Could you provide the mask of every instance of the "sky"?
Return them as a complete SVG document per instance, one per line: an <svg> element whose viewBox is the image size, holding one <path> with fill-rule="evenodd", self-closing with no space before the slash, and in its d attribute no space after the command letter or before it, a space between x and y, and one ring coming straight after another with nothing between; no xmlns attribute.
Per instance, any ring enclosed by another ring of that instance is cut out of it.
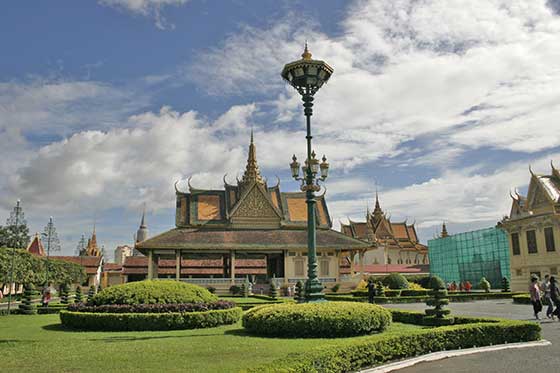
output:
<svg viewBox="0 0 560 373"><path fill-rule="evenodd" d="M314 58L326 61L335 69L331 80L316 94L312 127L316 152L328 156L331 167L326 196L335 230L342 221L364 219L367 206L373 207L377 187L382 207L393 221L415 222L422 243L437 235L444 220L451 234L495 225L510 210L510 190L527 191L530 164L535 173L549 173L551 160L560 165L560 0L382 0L328 1L97 0L44 2L25 0L0 4L0 224L4 223L16 200L20 198L31 232L40 232L53 215L64 254L73 254L82 234L90 234L95 221L98 239L110 256L117 245L132 244L144 204L151 236L174 227L175 208L174 181L192 176L193 187L218 189L226 172L231 183L245 166L250 132L253 127L261 172L271 180L278 174L283 191L296 191L299 185L291 180L289 166L292 153L302 158L305 151L304 118L299 95L281 80L280 73L284 64L300 58L306 39Z"/></svg>

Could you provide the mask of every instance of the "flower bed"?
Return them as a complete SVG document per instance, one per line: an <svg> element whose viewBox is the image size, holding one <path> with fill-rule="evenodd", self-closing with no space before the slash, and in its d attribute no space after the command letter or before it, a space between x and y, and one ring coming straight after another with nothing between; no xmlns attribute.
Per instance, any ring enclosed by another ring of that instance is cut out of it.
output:
<svg viewBox="0 0 560 373"><path fill-rule="evenodd" d="M142 304L122 305L118 304L108 305L101 305L97 306L93 305L77 304L68 305L68 311L79 312L102 313L162 313L185 312L200 312L223 309L227 309L235 307L235 303L227 301L216 301L218 302L204 303L163 304Z"/></svg>
<svg viewBox="0 0 560 373"><path fill-rule="evenodd" d="M267 305L253 308L243 316L243 325L251 334L276 337L306 337L347 337L374 333L383 331L391 322L391 316L389 311L379 306L369 304L353 303L338 303L327 302L321 303Z"/></svg>
<svg viewBox="0 0 560 373"><path fill-rule="evenodd" d="M60 316L61 322L64 326L76 329L85 330L122 331L167 330L206 328L235 323L241 318L242 310L237 307L232 308L215 310L201 312L174 312L152 313L101 313L83 312L61 311Z"/></svg>
<svg viewBox="0 0 560 373"><path fill-rule="evenodd" d="M421 330L417 332L382 338L378 336L365 337L359 340L339 340L329 347L318 349L314 351L291 355L289 359L278 360L249 370L249 372L318 372L333 373L355 371L386 362L439 351L518 342L540 340L540 326L533 322L515 321L511 320L458 317L455 325ZM423 313L392 310L393 321L416 323L424 318Z"/></svg>
<svg viewBox="0 0 560 373"><path fill-rule="evenodd" d="M158 280L129 283L108 288L95 295L89 304L74 304L69 306L67 311L60 311L60 318L63 325L71 328L95 330L162 330L204 328L235 323L241 318L242 312L233 302L221 301L206 289L195 285L173 281L162 281Z"/></svg>

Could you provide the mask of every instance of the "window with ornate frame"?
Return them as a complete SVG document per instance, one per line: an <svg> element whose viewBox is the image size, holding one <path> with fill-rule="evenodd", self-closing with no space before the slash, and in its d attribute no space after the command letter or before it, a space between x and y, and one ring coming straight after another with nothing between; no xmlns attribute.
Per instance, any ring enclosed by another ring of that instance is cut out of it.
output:
<svg viewBox="0 0 560 373"><path fill-rule="evenodd" d="M512 233L511 235L512 249L513 255L520 255L520 249L519 234L517 233Z"/></svg>
<svg viewBox="0 0 560 373"><path fill-rule="evenodd" d="M551 252L555 251L555 246L553 228L551 227L546 227L544 229L546 252Z"/></svg>
<svg viewBox="0 0 560 373"><path fill-rule="evenodd" d="M534 254L538 252L537 242L536 237L536 231L534 230L528 230L527 232L526 230L527 247L529 255L530 254Z"/></svg>

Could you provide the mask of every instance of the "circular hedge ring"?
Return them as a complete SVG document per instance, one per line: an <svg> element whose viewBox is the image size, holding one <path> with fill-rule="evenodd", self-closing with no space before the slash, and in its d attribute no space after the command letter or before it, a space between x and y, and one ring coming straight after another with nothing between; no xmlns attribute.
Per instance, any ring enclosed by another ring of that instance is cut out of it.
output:
<svg viewBox="0 0 560 373"><path fill-rule="evenodd" d="M109 287L104 289L93 297L91 303L95 305L122 304L170 304L193 303L208 303L218 301L217 297L206 289L199 286L173 280L144 280L146 281L133 282Z"/></svg>
<svg viewBox="0 0 560 373"><path fill-rule="evenodd" d="M60 315L61 322L64 326L82 330L125 331L165 330L188 329L207 328L236 323L241 318L242 312L240 307L226 309L214 310L203 312L184 312L162 313L102 313L61 311Z"/></svg>
<svg viewBox="0 0 560 373"><path fill-rule="evenodd" d="M269 305L254 308L246 313L243 317L243 325L248 332L258 335L274 337L318 337L322 338L335 337L348 337L369 334L383 331L390 325L392 317L390 312L381 306L366 303L348 302L326 302L322 303L289 304Z"/></svg>

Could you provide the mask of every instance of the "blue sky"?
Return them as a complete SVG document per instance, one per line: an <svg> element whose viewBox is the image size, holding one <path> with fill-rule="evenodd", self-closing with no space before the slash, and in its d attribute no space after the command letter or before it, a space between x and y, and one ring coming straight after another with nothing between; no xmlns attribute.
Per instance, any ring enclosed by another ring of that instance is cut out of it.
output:
<svg viewBox="0 0 560 373"><path fill-rule="evenodd" d="M0 216L7 216L16 199L21 198L32 231L40 231L53 214L66 254L73 252L81 234L90 232L95 218L99 239L110 253L119 244L131 243L145 202L148 209L148 222L152 235L174 226L174 181L192 175L196 187L219 187L224 173L232 180L244 166L250 129L254 128L259 162L263 173L271 179L279 175L284 191L298 188L290 179L288 165L292 152L301 155L305 148L300 98L279 79L282 65L299 57L306 39L315 58L327 60L336 70L331 80L317 95L313 125L317 153L326 153L332 168L327 197L333 220L362 219L378 183L383 208L396 220L416 221L423 242L432 237L444 219L452 232L491 226L509 211L509 189L525 189L529 180L528 164L537 172L548 173L550 160L560 164L559 98L560 94L560 33L559 2L555 0L470 0L467 5L460 0L328 1L299 1L93 0L45 2L18 1L0 6L0 167Z"/></svg>

